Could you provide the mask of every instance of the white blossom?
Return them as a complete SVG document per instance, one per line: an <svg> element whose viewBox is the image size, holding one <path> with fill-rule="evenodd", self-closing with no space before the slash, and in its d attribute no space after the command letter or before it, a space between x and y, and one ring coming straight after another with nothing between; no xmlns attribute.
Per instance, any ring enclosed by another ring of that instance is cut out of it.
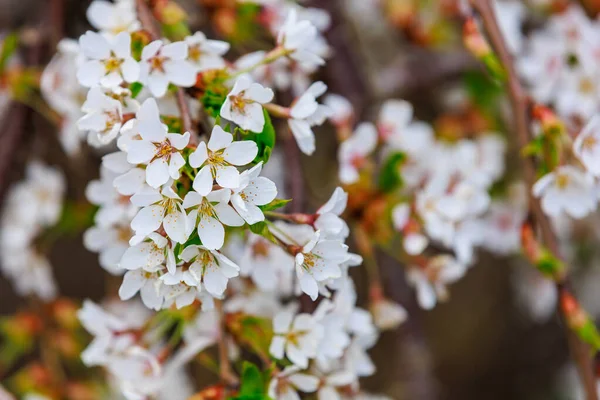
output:
<svg viewBox="0 0 600 400"><path fill-rule="evenodd" d="M283 359L285 355L291 362L299 367L304 369L308 367L309 359L316 357L318 345L324 334L323 328L310 314L304 314L294 315L294 313L289 311L283 311L274 317L273 322L274 335L270 345L269 351L271 355L277 359Z"/></svg>
<svg viewBox="0 0 600 400"><path fill-rule="evenodd" d="M269 88L264 87L258 83L253 83L246 75L242 75L236 81L233 87L222 106L220 113L222 117L237 124L243 129L258 133L263 131L265 121L262 105L268 103L273 99L274 95L273 91Z"/></svg>
<svg viewBox="0 0 600 400"><path fill-rule="evenodd" d="M369 123L361 123L356 129L353 135L341 143L338 152L338 159L340 163L339 174L340 181L345 184L351 184L357 182L359 179L360 170L366 166L369 161L367 157L376 149L378 137L375 126Z"/></svg>
<svg viewBox="0 0 600 400"><path fill-rule="evenodd" d="M127 153L127 160L132 164L147 164L146 171L146 181L152 188L157 188L166 183L171 178L177 180L180 176L180 169L186 164L181 152L188 145L190 138L190 133L181 134L169 133L167 127L161 123L158 107L155 100L151 98L145 101L137 114L139 134L142 140L135 140L130 143Z"/></svg>
<svg viewBox="0 0 600 400"><path fill-rule="evenodd" d="M220 69L226 66L225 60L221 57L229 50L230 46L228 42L207 39L203 32L196 32L195 34L184 39L187 44L189 49L188 54L188 59L196 69L197 72L201 72L213 69Z"/></svg>
<svg viewBox="0 0 600 400"><path fill-rule="evenodd" d="M171 83L177 86L184 87L190 87L195 84L197 75L196 68L187 60L188 56L188 45L184 42L176 42L165 44L160 40L155 40L143 48L140 65L140 77L139 81L148 87L153 96L158 97L162 97L166 94L168 86Z"/></svg>
<svg viewBox="0 0 600 400"><path fill-rule="evenodd" d="M310 240L295 257L296 271L300 286L303 292L307 294L314 300L317 298L319 290L318 283L329 279L339 278L341 275L340 263L341 264L349 259L348 248L344 243L338 240L321 239L320 231L316 231Z"/></svg>
<svg viewBox="0 0 600 400"><path fill-rule="evenodd" d="M255 158L258 153L258 147L254 141L233 141L233 135L225 131L218 125L213 128L210 139L208 143L200 142L196 150L190 155L189 160L190 165L194 168L201 168L194 180L193 185L195 191L204 196L208 195L212 189L214 180L221 186L232 189L237 188L240 184L240 174L236 166L243 166L248 164Z"/></svg>
<svg viewBox="0 0 600 400"><path fill-rule="evenodd" d="M139 64L131 57L131 37L129 33L123 32L114 37L109 39L95 32L89 31L80 37L79 42L81 51L85 55L86 60L79 68L77 75L80 83L84 86L89 87L93 87L99 84L105 87L110 88L116 87L120 85L124 82L131 83L137 81L139 77L140 69Z"/></svg>
<svg viewBox="0 0 600 400"><path fill-rule="evenodd" d="M578 219L582 218L595 210L597 206L597 198L595 194L593 178L589 175L575 167L568 165L559 167L554 171L545 175L536 182L532 189L533 195L541 199L541 205L544 212L550 216L558 216L563 212L572 217Z"/></svg>
<svg viewBox="0 0 600 400"><path fill-rule="evenodd" d="M311 127L323 124L330 114L330 110L327 106L319 104L316 99L326 93L327 87L324 83L319 81L312 84L304 94L297 99L290 107L290 116L288 124L293 135L301 151L305 154L310 155L314 153L315 149L315 137Z"/></svg>
<svg viewBox="0 0 600 400"><path fill-rule="evenodd" d="M225 237L224 225L231 226L243 226L245 222L228 203L231 197L231 191L224 189L212 191L206 197L194 191L190 191L186 196L183 205L184 209L193 209L189 214L188 221L191 221L193 227L197 222L197 229L198 235L204 247L211 250L218 250L223 246Z"/></svg>
<svg viewBox="0 0 600 400"><path fill-rule="evenodd" d="M259 176L262 168L262 162L252 168L243 172L240 176L240 182L238 187L234 189L231 198L231 203L240 216L250 225L263 221L265 218L263 212L258 206L262 206L268 204L276 198L277 194L277 189L272 181L267 178Z"/></svg>
<svg viewBox="0 0 600 400"><path fill-rule="evenodd" d="M118 0L115 2L111 2L104 0L94 0L90 5L87 11L87 17L93 27L105 33L115 35L121 32L133 32L141 27L136 15L134 2L130 0Z"/></svg>

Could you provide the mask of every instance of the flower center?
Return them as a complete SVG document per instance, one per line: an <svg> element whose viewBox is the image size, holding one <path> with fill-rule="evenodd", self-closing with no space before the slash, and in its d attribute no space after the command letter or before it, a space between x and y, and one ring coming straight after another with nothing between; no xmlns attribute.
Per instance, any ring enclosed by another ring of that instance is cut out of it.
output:
<svg viewBox="0 0 600 400"><path fill-rule="evenodd" d="M155 159L162 158L170 158L170 154L177 152L177 150L173 147L171 145L169 141L163 141L162 143L156 144L154 145L156 146Z"/></svg>
<svg viewBox="0 0 600 400"><path fill-rule="evenodd" d="M198 208L198 212L199 216L208 217L213 217L215 214L214 209L211 203L205 198L204 198Z"/></svg>
<svg viewBox="0 0 600 400"><path fill-rule="evenodd" d="M556 185L559 189L564 190L569 186L570 182L570 178L568 175L564 174L558 174L556 178Z"/></svg>
<svg viewBox="0 0 600 400"><path fill-rule="evenodd" d="M588 150L592 150L598 144L598 140L593 136L588 136L583 140L582 144L582 148Z"/></svg>
<svg viewBox="0 0 600 400"><path fill-rule="evenodd" d="M267 242L266 242L262 240L259 240L253 244L252 247L252 251L255 256L260 256L267 257L269 254L269 248Z"/></svg>
<svg viewBox="0 0 600 400"><path fill-rule="evenodd" d="M246 110L245 109L246 105L251 103L254 101L244 98L244 90L237 95L230 95L229 98L233 108L239 112L239 113L244 115L246 114Z"/></svg>
<svg viewBox="0 0 600 400"><path fill-rule="evenodd" d="M165 60L166 62L166 57L158 56L156 56L149 59L148 62L150 65L150 72L151 72L157 71L165 73L164 64Z"/></svg>
<svg viewBox="0 0 600 400"><path fill-rule="evenodd" d="M199 45L197 45L189 47L189 58L194 61L197 62L198 62L202 54L202 52Z"/></svg>
<svg viewBox="0 0 600 400"><path fill-rule="evenodd" d="M595 93L595 86L593 80L588 77L584 77L586 78L581 79L579 83L579 91L583 94L591 94Z"/></svg>
<svg viewBox="0 0 600 400"><path fill-rule="evenodd" d="M119 123L121 119L120 118L119 114L115 111L107 111L105 112L106 120L105 127L103 132L105 133L109 132L113 128L115 124Z"/></svg>
<svg viewBox="0 0 600 400"><path fill-rule="evenodd" d="M107 74L114 72L119 70L124 61L125 60L114 57L110 57L105 63L105 69Z"/></svg>

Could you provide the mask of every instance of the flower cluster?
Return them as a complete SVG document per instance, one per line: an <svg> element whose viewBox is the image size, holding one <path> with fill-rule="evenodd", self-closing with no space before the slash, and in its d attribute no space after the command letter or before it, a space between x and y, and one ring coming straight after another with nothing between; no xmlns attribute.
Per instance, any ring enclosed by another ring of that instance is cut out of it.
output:
<svg viewBox="0 0 600 400"><path fill-rule="evenodd" d="M399 201L393 205L389 214L394 229L402 235L402 254L412 266L407 271L408 280L416 287L420 305L428 309L436 305L436 299L447 299L446 285L461 278L474 261L474 253L477 246L514 252L519 249L519 229L523 214L514 214L514 222L505 228L507 235L495 234L499 229L492 204L488 191L504 173L505 142L501 135L491 132L478 132L476 137L453 140L437 137L433 127L425 122L413 120L413 108L408 102L392 100L382 105L376 124L364 122L353 128L353 112L350 103L339 96L332 95L325 100L335 111L331 121L336 126L341 142L338 153L340 181L360 189L376 171L380 174L380 190L397 193ZM429 256L427 251L430 241L449 249L455 254ZM378 167L377 158L385 161Z"/></svg>
<svg viewBox="0 0 600 400"><path fill-rule="evenodd" d="M88 9L88 19L96 31L88 31L75 42L61 42L58 54L44 72L43 91L62 118L62 137L66 150L76 151L80 142L73 126L86 136L88 143L104 152L99 179L90 182L85 193L89 201L98 207L93 226L84 233L84 245L99 255L101 266L111 274L124 276L117 294L125 301L139 294L144 306L159 313L121 318L88 301L78 314L81 322L95 338L81 356L85 364L105 367L120 392L132 400L156 394L168 386L173 376L186 376L183 366L204 349L226 340L235 349L249 340L241 330L241 321L252 318L263 322L269 347L261 351L253 349L259 357L274 357L279 365L295 364L273 373L268 386L273 399L295 391L318 392L321 398L336 398L348 393L360 393L358 378L374 373L374 366L366 352L377 340L378 330L394 328L407 317L400 306L382 299L371 312L356 307L356 294L347 268L361 264L363 258L348 251L349 228L342 218L349 196L341 187L313 214L279 213L289 200L278 199L278 186L263 173L275 144L274 118L285 120L301 151L311 155L315 150L314 127L335 116L333 107L317 101L328 89L323 82L310 83L309 76L325 63L327 48L321 33L330 24L327 13L275 1L260 6L272 16L267 25L275 43L271 51L246 54L232 62L225 58L230 43L207 38L202 32L154 38L154 30L138 21L139 7L154 7L125 0L114 3L95 0ZM287 107L274 103L275 90L287 90L293 86L296 96ZM314 301L323 297L313 313L302 309L291 297L304 294ZM302 375L309 384L292 384ZM161 9L154 9L154 15L161 23ZM221 330L225 324L230 335Z"/></svg>
<svg viewBox="0 0 600 400"><path fill-rule="evenodd" d="M63 199L66 185L63 174L54 167L50 167L39 161L32 161L27 166L25 179L11 187L7 195L0 222L2 237L1 263L4 274L11 279L16 290L21 295L36 295L40 298L48 301L57 296L57 288L53 277L51 265L46 256L45 251L44 235L59 221L63 207Z"/></svg>

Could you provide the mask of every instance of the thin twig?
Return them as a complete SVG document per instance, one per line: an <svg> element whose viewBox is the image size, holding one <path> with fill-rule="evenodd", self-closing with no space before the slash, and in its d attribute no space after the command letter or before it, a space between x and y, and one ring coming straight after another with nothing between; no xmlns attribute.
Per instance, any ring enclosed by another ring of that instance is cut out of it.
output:
<svg viewBox="0 0 600 400"><path fill-rule="evenodd" d="M198 136L196 131L193 126L191 115L188 104L185 98L185 93L182 88L178 87L176 94L176 101L181 115L184 132L190 132L191 136L191 143L198 143ZM160 39L160 34L158 29L157 29L153 15L146 1L147 0L137 0L137 4L138 16L144 30L148 32L153 40Z"/></svg>
<svg viewBox="0 0 600 400"><path fill-rule="evenodd" d="M517 141L520 148L524 148L530 141L529 118L529 100L515 70L513 60L499 27L491 0L471 0L474 8L482 18L483 24L491 42L497 53L507 73L508 87L515 123ZM589 347L578 338L571 329L567 327L566 332L568 341L572 356L577 365L578 369L588 400L597 400L598 398L594 373L590 356ZM529 207L541 234L543 243L560 260L558 241L550 222L541 208L539 201L529 193ZM524 160L523 167L528 187L532 187L536 179L535 168L531 160ZM566 277L561 281L557 281L557 290L561 293L567 290L568 281Z"/></svg>
<svg viewBox="0 0 600 400"><path fill-rule="evenodd" d="M239 384L239 380L232 369L230 364L228 347L225 341L226 325L225 317L223 309L223 305L221 301L216 301L215 306L219 314L220 324L220 332L218 340L219 363L220 377L223 382L224 383L230 386L235 387Z"/></svg>

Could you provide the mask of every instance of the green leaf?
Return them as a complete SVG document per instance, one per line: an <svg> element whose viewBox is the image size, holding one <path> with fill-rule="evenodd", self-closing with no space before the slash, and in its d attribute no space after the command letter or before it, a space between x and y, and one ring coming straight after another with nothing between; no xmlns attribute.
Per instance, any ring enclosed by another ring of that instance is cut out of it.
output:
<svg viewBox="0 0 600 400"><path fill-rule="evenodd" d="M132 98L136 98L139 94L143 88L144 86L142 83L138 82L134 82L130 84L130 88L129 88L131 92Z"/></svg>
<svg viewBox="0 0 600 400"><path fill-rule="evenodd" d="M491 109L495 106L503 91L496 81L491 80L483 72L475 71L466 72L463 78L464 84L469 96L475 104L487 110Z"/></svg>
<svg viewBox="0 0 600 400"><path fill-rule="evenodd" d="M243 367L241 386L239 395L259 395L264 394L265 390L265 383L263 379L263 375L257 366L249 362L244 362Z"/></svg>
<svg viewBox="0 0 600 400"><path fill-rule="evenodd" d="M400 173L400 168L406 159L406 155L401 152L396 152L389 156L383 165L380 172L379 183L380 188L383 192L388 193L401 187L403 183Z"/></svg>
<svg viewBox="0 0 600 400"><path fill-rule="evenodd" d="M161 24L162 35L173 41L178 41L182 40L191 35L190 29L187 25L187 23L182 21L174 24Z"/></svg>
<svg viewBox="0 0 600 400"><path fill-rule="evenodd" d="M249 132L244 136L244 140L252 140L258 145L258 154L253 163L258 163L260 162L267 163L270 157L273 148L274 148L276 140L276 133L272 122L270 116L267 111L263 109L265 124L262 132L259 133Z"/></svg>
<svg viewBox="0 0 600 400"><path fill-rule="evenodd" d="M0 73L4 71L9 60L16 50L18 45L18 35L15 33L10 33L3 39L2 46L0 50Z"/></svg>
<svg viewBox="0 0 600 400"><path fill-rule="evenodd" d="M258 207L264 212L269 211L273 211L283 207L293 200L291 199L277 199L277 198L268 204Z"/></svg>

